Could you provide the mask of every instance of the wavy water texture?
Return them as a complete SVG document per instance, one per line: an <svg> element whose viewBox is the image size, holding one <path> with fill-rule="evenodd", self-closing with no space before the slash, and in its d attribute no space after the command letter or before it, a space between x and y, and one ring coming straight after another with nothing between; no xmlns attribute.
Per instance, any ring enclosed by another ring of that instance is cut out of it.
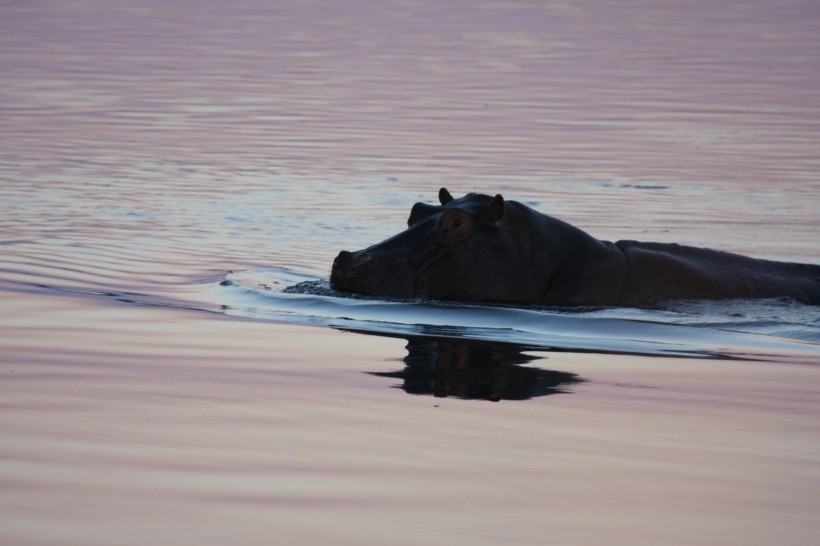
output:
<svg viewBox="0 0 820 546"><path fill-rule="evenodd" d="M441 185L457 196L472 191L503 194L605 239L674 242L793 262L820 261L820 100L820 11L813 1L499 0L353 0L345 1L85 0L78 2L0 2L0 540L2 544L409 544L689 544L811 544L817 540L820 377L817 309L782 301L679 302L661 309L504 307L352 298L332 291L325 280L338 251L364 248L402 230L415 201L434 202Z"/></svg>

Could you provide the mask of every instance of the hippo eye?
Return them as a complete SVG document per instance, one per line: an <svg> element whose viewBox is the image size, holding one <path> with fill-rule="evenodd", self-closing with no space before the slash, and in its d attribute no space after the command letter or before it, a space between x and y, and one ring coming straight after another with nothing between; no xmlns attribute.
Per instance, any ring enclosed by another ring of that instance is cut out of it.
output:
<svg viewBox="0 0 820 546"><path fill-rule="evenodd" d="M449 210L444 213L440 219L439 228L439 232L451 241L460 240L468 236L472 233L472 229L469 216L465 212L458 210Z"/></svg>

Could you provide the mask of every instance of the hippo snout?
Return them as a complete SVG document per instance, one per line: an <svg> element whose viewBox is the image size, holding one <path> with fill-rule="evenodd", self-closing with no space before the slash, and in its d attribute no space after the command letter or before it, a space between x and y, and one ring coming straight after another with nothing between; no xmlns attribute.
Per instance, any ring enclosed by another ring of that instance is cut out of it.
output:
<svg viewBox="0 0 820 546"><path fill-rule="evenodd" d="M345 250L342 250L337 256L334 261L332 267L332 275L341 275L348 270L352 262L353 253Z"/></svg>
<svg viewBox="0 0 820 546"><path fill-rule="evenodd" d="M332 286L343 289L351 290L356 288L361 282L363 273L368 269L368 265L372 264L372 257L368 254L360 252L353 253L348 251L341 251L333 262L330 281Z"/></svg>

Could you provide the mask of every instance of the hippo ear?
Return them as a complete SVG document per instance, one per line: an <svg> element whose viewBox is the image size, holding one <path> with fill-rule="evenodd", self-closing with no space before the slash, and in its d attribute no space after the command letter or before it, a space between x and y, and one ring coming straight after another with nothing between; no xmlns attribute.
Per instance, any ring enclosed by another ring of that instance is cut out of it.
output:
<svg viewBox="0 0 820 546"><path fill-rule="evenodd" d="M445 205L454 200L454 199L451 195L446 188L442 187L439 191L439 200L441 205Z"/></svg>
<svg viewBox="0 0 820 546"><path fill-rule="evenodd" d="M492 200L488 206L487 211L489 217L492 222L496 223L500 221L504 216L506 211L506 205L503 197L498 193Z"/></svg>

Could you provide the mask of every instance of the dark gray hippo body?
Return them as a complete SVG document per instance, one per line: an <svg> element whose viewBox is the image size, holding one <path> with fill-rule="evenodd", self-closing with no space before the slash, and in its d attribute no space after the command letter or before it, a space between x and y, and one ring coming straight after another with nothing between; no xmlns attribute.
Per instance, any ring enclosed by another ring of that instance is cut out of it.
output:
<svg viewBox="0 0 820 546"><path fill-rule="evenodd" d="M806 303L820 305L820 265L767 261L720 251L672 244L629 241L603 242L564 222L540 213L520 203L474 193L455 200L443 187L439 193L441 207L418 203L412 208L406 231L368 248L354 253L342 251L332 265L331 286L340 290L386 298L419 298L469 302L639 306L665 299L710 299L787 297Z"/></svg>

